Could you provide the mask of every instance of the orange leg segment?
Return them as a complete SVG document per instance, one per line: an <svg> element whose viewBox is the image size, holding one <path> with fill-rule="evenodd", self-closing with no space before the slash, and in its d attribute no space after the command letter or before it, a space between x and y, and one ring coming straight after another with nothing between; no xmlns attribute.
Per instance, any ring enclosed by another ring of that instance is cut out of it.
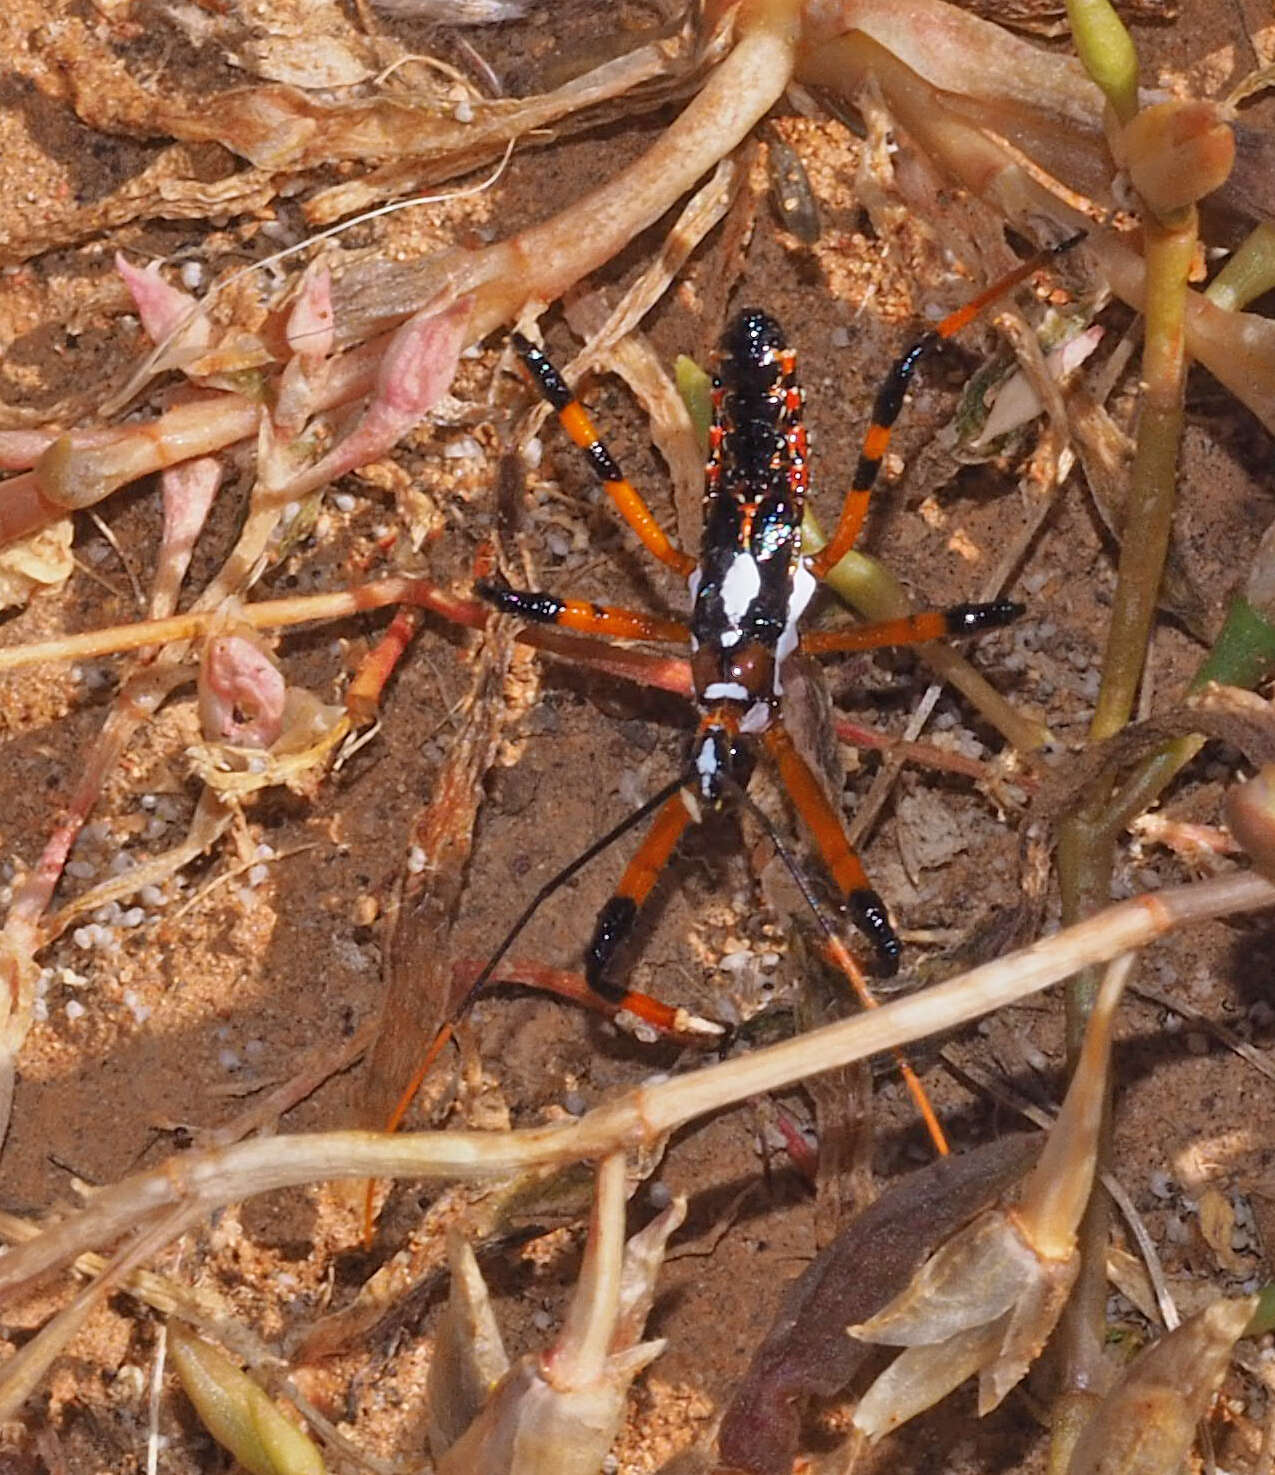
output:
<svg viewBox="0 0 1275 1475"><path fill-rule="evenodd" d="M648 897L683 833L694 818L679 791L671 797L660 811L638 850L627 866L616 891L600 911L586 956L585 974L588 985L593 991L620 1009L626 1009L661 1029L668 1028L665 1018L653 1016L650 1005L658 1003L609 981L605 975L610 960L634 926L639 910ZM658 1008L662 1011L668 1007L659 1003Z"/></svg>
<svg viewBox="0 0 1275 1475"><path fill-rule="evenodd" d="M955 605L945 610L924 611L908 616L847 629L815 631L802 636L801 646L809 655L857 651L922 643L945 637L970 635L1002 627L1023 614L1026 607L1008 599L988 603Z"/></svg>
<svg viewBox="0 0 1275 1475"><path fill-rule="evenodd" d="M765 733L763 741L833 880L845 898L852 920L874 945L881 971L890 976L897 971L901 947L881 898L871 886L858 855L848 843L843 826L806 761L798 754L785 727L776 721Z"/></svg>
<svg viewBox="0 0 1275 1475"><path fill-rule="evenodd" d="M1083 233L1029 258L922 335L894 364L878 392L852 485L844 502L836 530L828 544L810 560L809 569L818 578L823 578L852 548L866 516L869 500L910 380L922 356L957 333L988 306L1041 268L1053 257L1080 241Z"/></svg>
<svg viewBox="0 0 1275 1475"><path fill-rule="evenodd" d="M688 576L696 566L696 560L675 546L656 520L640 494L626 478L600 438L585 409L573 395L559 372L542 350L519 333L511 336L515 347L534 382L557 413L565 432L586 454L594 470L617 509L651 554L684 577Z"/></svg>
<svg viewBox="0 0 1275 1475"><path fill-rule="evenodd" d="M689 629L683 622L664 619L644 612L579 600L562 599L542 592L516 590L487 581L476 583L476 593L503 613L527 620L614 639L633 639L686 645L689 640Z"/></svg>

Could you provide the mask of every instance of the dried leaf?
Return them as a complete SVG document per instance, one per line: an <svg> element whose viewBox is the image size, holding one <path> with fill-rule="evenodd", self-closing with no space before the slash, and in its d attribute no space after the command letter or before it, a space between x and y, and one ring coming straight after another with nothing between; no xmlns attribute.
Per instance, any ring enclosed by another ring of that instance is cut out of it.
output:
<svg viewBox="0 0 1275 1475"><path fill-rule="evenodd" d="M24 606L38 589L60 586L71 575L74 565L71 549L74 529L72 519L65 516L0 552L0 609Z"/></svg>

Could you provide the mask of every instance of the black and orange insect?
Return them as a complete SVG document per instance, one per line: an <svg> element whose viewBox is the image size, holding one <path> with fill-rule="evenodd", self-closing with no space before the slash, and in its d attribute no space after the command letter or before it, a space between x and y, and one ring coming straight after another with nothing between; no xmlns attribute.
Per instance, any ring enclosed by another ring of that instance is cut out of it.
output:
<svg viewBox="0 0 1275 1475"><path fill-rule="evenodd" d="M756 308L739 312L724 335L715 382L704 497L704 530L698 560L674 545L600 439L586 412L542 350L518 334L512 340L527 370L572 440L581 447L620 514L652 555L687 579L693 608L686 624L642 612L481 581L477 592L499 610L515 617L608 637L689 645L699 723L685 773L583 854L535 897L473 986L485 983L533 910L556 885L651 812L656 819L598 917L586 955L586 984L612 1006L668 1029L672 1010L628 989L612 975L612 961L685 830L704 815L743 795L759 755L768 755L820 853L850 918L873 945L881 973L895 973L902 948L888 913L815 776L794 746L782 718L784 665L799 648L814 654L862 651L1002 628L1025 609L1011 600L959 605L890 621L802 635L798 626L820 580L843 558L856 540L909 381L923 354L967 324L980 310L1074 242L1068 241L1031 259L920 337L896 362L877 396L858 465L831 541L813 556L802 550L802 518L808 483L804 398L796 373L796 356L774 319Z"/></svg>

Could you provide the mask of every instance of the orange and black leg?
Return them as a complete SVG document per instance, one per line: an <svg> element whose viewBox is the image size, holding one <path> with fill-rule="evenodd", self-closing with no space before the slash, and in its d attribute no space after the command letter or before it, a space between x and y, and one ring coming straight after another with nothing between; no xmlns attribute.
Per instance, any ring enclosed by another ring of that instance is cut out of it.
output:
<svg viewBox="0 0 1275 1475"><path fill-rule="evenodd" d="M850 845L842 825L810 768L797 752L785 727L777 721L766 732L762 740L777 768L782 781L818 849L827 868L844 899L851 920L871 942L877 954L879 971L887 977L897 972L902 947L881 897L871 886L858 855Z"/></svg>
<svg viewBox="0 0 1275 1475"><path fill-rule="evenodd" d="M562 599L543 592L516 590L502 584L481 580L475 585L477 594L503 613L531 622L551 624L570 630L612 638L684 644L689 642L689 628L682 622L664 619L644 612L579 600Z"/></svg>
<svg viewBox="0 0 1275 1475"><path fill-rule="evenodd" d="M846 629L812 631L802 636L802 649L809 654L823 654L858 651L923 643L937 639L967 636L1004 627L1025 613L1026 606L1009 599L984 603L967 603Z"/></svg>
<svg viewBox="0 0 1275 1475"><path fill-rule="evenodd" d="M871 422L865 437L851 489L847 493L836 529L830 541L809 562L811 573L822 579L854 545L867 513L871 492L890 441L892 429L900 413L907 387L917 366L926 353L964 328L986 307L1045 265L1052 257L1070 248L1083 238L1083 232L1050 249L1038 253L927 331L896 361L877 394Z"/></svg>
<svg viewBox="0 0 1275 1475"><path fill-rule="evenodd" d="M566 433L585 453L611 499L636 535L652 555L686 578L696 568L696 560L675 546L661 527L638 492L626 478L600 438L585 409L574 396L560 373L540 348L518 333L513 333L512 341L528 372L557 415Z"/></svg>
<svg viewBox="0 0 1275 1475"><path fill-rule="evenodd" d="M633 993L607 977L608 968L619 947L631 932L641 909L687 826L695 819L679 791L665 802L640 847L627 866L615 893L600 911L586 955L585 974L589 988L619 1009L625 1009L664 1031L672 1027L664 1015L668 1007L642 994Z"/></svg>

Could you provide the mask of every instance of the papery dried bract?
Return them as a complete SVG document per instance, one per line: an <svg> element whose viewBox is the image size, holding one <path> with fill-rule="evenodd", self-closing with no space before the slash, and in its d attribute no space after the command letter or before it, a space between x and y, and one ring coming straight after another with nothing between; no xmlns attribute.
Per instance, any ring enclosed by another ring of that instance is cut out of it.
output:
<svg viewBox="0 0 1275 1475"><path fill-rule="evenodd" d="M718 1434L718 1449L725 1465L760 1475L789 1475L799 1442L801 1403L811 1396L831 1396L847 1386L872 1348L847 1336L845 1326L881 1306L905 1286L916 1267L951 1233L997 1198L1032 1165L1041 1145L1038 1134L1005 1137L966 1152L945 1157L898 1180L846 1227L788 1289L774 1321L725 1413Z"/></svg>
<svg viewBox="0 0 1275 1475"><path fill-rule="evenodd" d="M606 1251L605 1240L623 1234L623 1195L608 1214L597 1211L573 1303L559 1341L543 1355L528 1355L506 1371L464 1433L444 1449L439 1448L490 1372L504 1357L473 1257L453 1259L454 1291L435 1356L448 1364L429 1373L430 1428L438 1475L597 1475L622 1422L628 1388L634 1377L664 1349L664 1341L637 1342L650 1305L667 1240L685 1217L685 1201L677 1200L624 1247L622 1267Z"/></svg>
<svg viewBox="0 0 1275 1475"><path fill-rule="evenodd" d="M1252 1296L1241 1299L1216 1301L1142 1352L1129 1366L1090 1419L1075 1446L1067 1475L1160 1475L1180 1469L1189 1451L1196 1427L1225 1376L1235 1343L1244 1333L1259 1300Z"/></svg>
<svg viewBox="0 0 1275 1475"><path fill-rule="evenodd" d="M857 1338L908 1347L874 1383L856 1408L854 1425L875 1439L942 1399L976 1371L980 1374L979 1411L986 1414L1019 1381L1051 1333L1079 1266L1075 1254L1051 1261L1026 1241L1012 1212L991 1209L953 1239L926 1264L903 1293L874 1318L849 1330Z"/></svg>
<svg viewBox="0 0 1275 1475"><path fill-rule="evenodd" d="M447 1250L451 1281L448 1303L436 1328L426 1390L430 1445L436 1459L441 1458L479 1414L495 1387L508 1371L509 1363L475 1254L458 1229L448 1234Z"/></svg>
<svg viewBox="0 0 1275 1475"><path fill-rule="evenodd" d="M1060 1113L1016 1208L985 1212L932 1257L902 1294L866 1323L849 1329L853 1336L907 1348L874 1383L855 1410L855 1426L875 1439L938 1401L977 1370L980 1414L990 1411L1023 1376L1053 1330L1079 1267L1076 1233L1089 1198L1095 1171L1114 1016L1134 958L1129 953L1110 964L1092 1011L1079 1060Z"/></svg>
<svg viewBox="0 0 1275 1475"><path fill-rule="evenodd" d="M23 606L38 589L59 586L69 578L74 566L71 549L74 529L70 517L60 519L17 543L0 551L0 609Z"/></svg>

